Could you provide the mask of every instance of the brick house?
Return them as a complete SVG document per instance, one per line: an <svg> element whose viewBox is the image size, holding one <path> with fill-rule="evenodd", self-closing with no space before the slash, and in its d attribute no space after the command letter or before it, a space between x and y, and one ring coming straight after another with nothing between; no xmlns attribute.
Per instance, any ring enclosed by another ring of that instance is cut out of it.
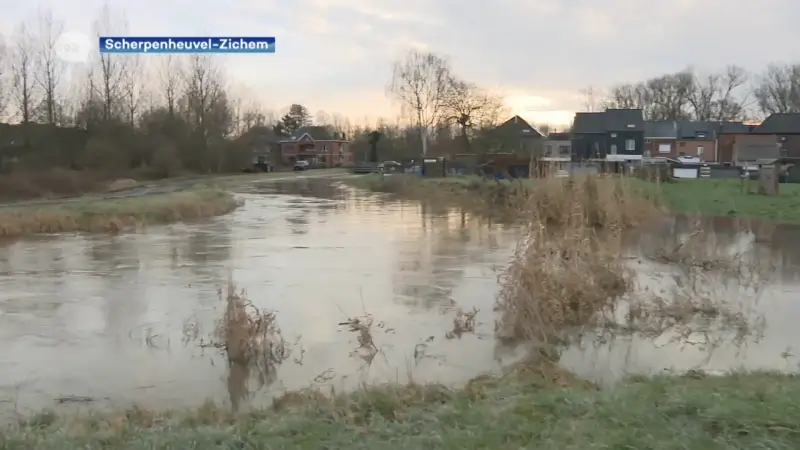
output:
<svg viewBox="0 0 800 450"><path fill-rule="evenodd" d="M758 126L752 130L752 134L759 135L774 135L780 151L781 156L788 157L800 157L800 113L777 113L769 116Z"/></svg>
<svg viewBox="0 0 800 450"><path fill-rule="evenodd" d="M677 123L677 135L676 147L677 157L687 157L696 158L701 162L717 162L717 131L719 124L714 122L694 121L681 121Z"/></svg>
<svg viewBox="0 0 800 450"><path fill-rule="evenodd" d="M755 126L746 124L742 122L734 122L729 121L719 123L716 130L717 138L717 161L721 164L730 166L735 165L735 150L737 141L746 141L750 138L751 133Z"/></svg>
<svg viewBox="0 0 800 450"><path fill-rule="evenodd" d="M318 167L337 167L349 165L354 163L354 155L350 147L350 143L344 134L332 132L326 127L318 126L310 126L299 129L288 138L279 142L280 160L281 164L289 166L293 165L298 161L307 161L312 165Z"/></svg>
<svg viewBox="0 0 800 450"><path fill-rule="evenodd" d="M677 156L676 148L678 132L677 129L677 122L673 121L645 121L644 148L644 155L648 157L669 157L673 158Z"/></svg>

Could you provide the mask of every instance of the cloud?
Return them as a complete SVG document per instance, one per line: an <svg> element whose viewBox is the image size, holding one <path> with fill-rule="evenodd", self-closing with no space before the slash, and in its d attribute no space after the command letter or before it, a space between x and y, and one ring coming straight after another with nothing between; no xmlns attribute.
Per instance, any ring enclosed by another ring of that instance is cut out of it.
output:
<svg viewBox="0 0 800 450"><path fill-rule="evenodd" d="M310 109L342 113L354 118L396 115L396 107L385 98L384 89L390 78L391 62L412 47L447 54L459 76L506 93L512 112L563 121L573 109L581 108L578 90L590 85L602 86L649 77L691 66L711 71L733 62L753 71L761 71L768 62L797 58L794 46L800 36L795 25L800 17L800 4L794 0L763 0L757 4L743 0L677 0L670 2L650 0L496 0L492 2L469 0L299 0L290 3L273 0L244 0L226 3L207 0L116 0L111 8L126 15L130 34L171 35L275 35L278 40L276 55L224 57L224 63L232 82L243 83L269 107L279 109L292 102L305 101ZM68 3L44 0L40 3L65 21L65 31L89 33L104 0L84 0L79 9ZM18 1L4 7L0 28L7 36L15 24L36 15L36 7Z"/></svg>

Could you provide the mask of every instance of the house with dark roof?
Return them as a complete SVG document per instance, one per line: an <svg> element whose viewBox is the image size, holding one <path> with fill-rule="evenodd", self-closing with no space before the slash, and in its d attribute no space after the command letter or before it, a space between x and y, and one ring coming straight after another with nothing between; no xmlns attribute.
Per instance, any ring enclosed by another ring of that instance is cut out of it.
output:
<svg viewBox="0 0 800 450"><path fill-rule="evenodd" d="M781 156L790 157L800 157L800 113L777 113L769 116L759 125L753 129L752 134L763 135L774 135L780 151Z"/></svg>
<svg viewBox="0 0 800 450"><path fill-rule="evenodd" d="M671 158L676 156L677 138L677 121L662 120L662 121L645 121L644 146L644 157L667 157Z"/></svg>
<svg viewBox="0 0 800 450"><path fill-rule="evenodd" d="M312 166L321 167L338 167L353 164L355 160L354 155L350 148L350 143L343 133L332 132L328 127L320 126L311 126L298 129L289 138L279 141L280 160L281 164L290 166L299 161L308 161Z"/></svg>
<svg viewBox="0 0 800 450"><path fill-rule="evenodd" d="M490 137L495 151L504 152L511 152L527 156L533 155L537 157L543 147L544 135L518 115L516 115L491 130Z"/></svg>
<svg viewBox="0 0 800 450"><path fill-rule="evenodd" d="M717 124L716 131L716 144L717 152L716 161L721 164L728 166L742 166L748 164L758 152L769 147L771 140L768 134L765 139L764 135L756 135L752 133L756 126L737 121L724 121Z"/></svg>
<svg viewBox="0 0 800 450"><path fill-rule="evenodd" d="M697 162L717 162L717 131L719 124L715 122L701 121L679 121L677 124L677 133L675 157L680 159L685 158L689 158Z"/></svg>
<svg viewBox="0 0 800 450"><path fill-rule="evenodd" d="M598 159L617 162L636 160L641 160L644 152L644 144L645 124L642 109L608 109L602 112L580 112L575 114L572 133L572 147L573 159L577 160Z"/></svg>

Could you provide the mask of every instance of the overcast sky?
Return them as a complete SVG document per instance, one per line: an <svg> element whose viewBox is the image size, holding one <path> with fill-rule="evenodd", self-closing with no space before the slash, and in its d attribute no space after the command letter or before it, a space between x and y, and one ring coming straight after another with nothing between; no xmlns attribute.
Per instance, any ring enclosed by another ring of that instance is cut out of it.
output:
<svg viewBox="0 0 800 450"><path fill-rule="evenodd" d="M111 0L112 10L127 15L130 35L264 35L277 37L277 54L225 57L230 80L271 109L280 110L291 103L303 103L313 112L341 113L356 121L379 116L394 117L398 108L386 99L385 88L390 78L391 62L413 46L448 55L456 72L463 78L505 93L510 110L535 122L567 123L582 104L579 90L589 85L606 86L694 66L702 70L714 70L732 62L756 72L771 62L800 61L800 3L796 0L659 0L291 0ZM0 0L0 29L7 39L16 23L36 16L37 7L50 8L65 24L64 31L92 35L91 25L102 7L103 0L22 2L15 0Z"/></svg>

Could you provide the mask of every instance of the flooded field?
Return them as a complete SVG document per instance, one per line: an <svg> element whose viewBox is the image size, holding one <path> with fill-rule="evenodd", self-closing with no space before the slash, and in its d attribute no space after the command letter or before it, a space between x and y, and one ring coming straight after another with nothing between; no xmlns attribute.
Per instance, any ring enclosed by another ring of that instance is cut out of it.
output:
<svg viewBox="0 0 800 450"><path fill-rule="evenodd" d="M198 405L207 400L254 404L266 402L278 392L312 386L355 387L365 382L418 380L458 384L517 359L522 351L495 343L493 305L498 289L496 267L506 263L521 233L513 227L491 223L451 209L389 199L342 188L333 180L309 179L251 186L241 192L246 205L228 216L200 223L154 228L145 233L114 236L46 236L0 246L0 414L9 417L43 409L121 407L137 404L156 409ZM733 232L728 222L716 223L721 245L744 248L749 257L777 260L774 279L751 312L764 324L763 335L744 346L723 343L712 351L690 343L628 336L591 342L565 351L563 363L580 374L605 383L630 373L655 373L667 370L751 368L796 369L792 346L800 342L797 269L800 256L800 231L777 227L753 233ZM204 345L225 306L222 298L230 277L257 306L273 309L291 354L277 368L257 374L235 367L231 371L218 349ZM373 318L372 335L378 354L358 353L358 339L342 323L367 313ZM477 309L475 333L451 334L457 313ZM663 268L651 261L639 261L637 271L652 284ZM681 235L684 225L678 219L658 234Z"/></svg>

